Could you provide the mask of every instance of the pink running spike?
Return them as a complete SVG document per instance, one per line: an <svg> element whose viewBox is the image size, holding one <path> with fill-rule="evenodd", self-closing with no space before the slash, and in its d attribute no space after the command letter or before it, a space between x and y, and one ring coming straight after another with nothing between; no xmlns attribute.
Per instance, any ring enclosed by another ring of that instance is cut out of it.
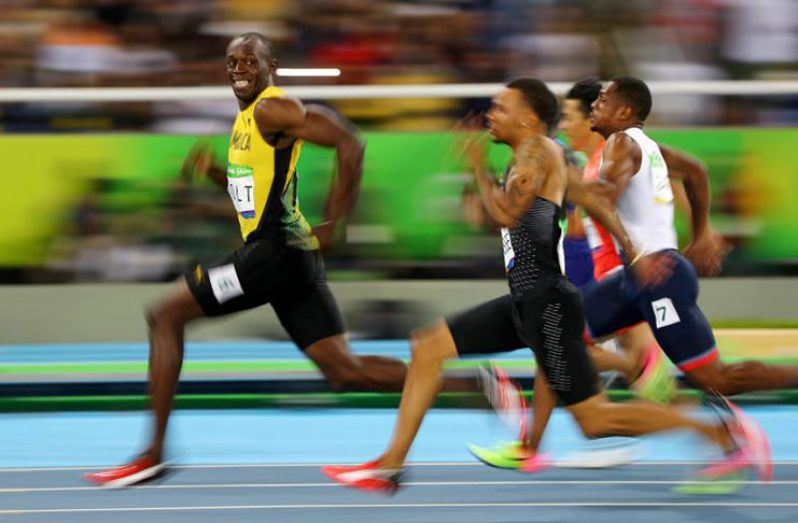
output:
<svg viewBox="0 0 798 523"><path fill-rule="evenodd" d="M746 451L739 449L725 455L724 459L718 462L711 464L700 471L698 476L708 479L712 479L730 475L731 474L743 471L754 465L751 458Z"/></svg>
<svg viewBox="0 0 798 523"><path fill-rule="evenodd" d="M524 460L522 465L519 470L525 473L532 474L541 472L551 467L552 465L549 453L540 454L536 452L536 454Z"/></svg>
<svg viewBox="0 0 798 523"><path fill-rule="evenodd" d="M772 481L773 473L772 455L768 438L764 431L759 424L730 401L724 397L721 397L734 415L737 434L732 435L740 440L738 443L745 451L749 456L752 464L756 467L758 475L761 481L766 482Z"/></svg>

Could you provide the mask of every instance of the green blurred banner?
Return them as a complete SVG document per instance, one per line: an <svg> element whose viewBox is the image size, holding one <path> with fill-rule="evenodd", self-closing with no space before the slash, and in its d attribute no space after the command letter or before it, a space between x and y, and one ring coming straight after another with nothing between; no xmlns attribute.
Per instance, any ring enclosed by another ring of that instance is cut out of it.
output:
<svg viewBox="0 0 798 523"><path fill-rule="evenodd" d="M5 190L1 197L4 219L0 227L0 267L39 267L46 263L58 241L79 233L75 224L85 199L102 187L104 203L118 213L147 213L149 220L128 220L126 227L132 231L158 224L158 213L167 208L185 155L198 138L188 136L154 135L50 135L46 136L2 136L0 150L5 166ZM451 240L480 236L464 220L462 193L469 181L458 162L454 143L449 133L369 133L362 193L355 219L358 241L370 247L360 252L370 256L416 260L455 256L464 250ZM798 198L798 130L722 129L693 129L651 132L655 139L685 150L701 158L710 168L713 193L713 224L734 241L746 260L791 261L798 259L798 208L793 204ZM334 164L332 152L306 144L299 166L301 207L312 224L317 220ZM509 150L497 146L490 155L494 169L502 172ZM211 140L221 159L225 156L228 137L222 135Z"/></svg>

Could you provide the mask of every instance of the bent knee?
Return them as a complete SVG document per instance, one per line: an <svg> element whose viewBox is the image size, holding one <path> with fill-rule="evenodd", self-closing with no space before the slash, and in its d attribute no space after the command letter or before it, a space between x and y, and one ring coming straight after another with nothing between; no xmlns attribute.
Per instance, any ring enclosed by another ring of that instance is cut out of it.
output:
<svg viewBox="0 0 798 523"><path fill-rule="evenodd" d="M148 327L152 330L162 326L168 319L168 309L162 304L160 303L149 307L145 310L144 314Z"/></svg>
<svg viewBox="0 0 798 523"><path fill-rule="evenodd" d="M583 435L589 439L595 439L604 437L609 435L612 433L606 423L597 418L589 418L587 419L577 419L577 423Z"/></svg>
<svg viewBox="0 0 798 523"><path fill-rule="evenodd" d="M443 322L439 322L430 326L414 330L411 334L411 357L413 361L424 361L428 362L441 361L457 357L457 351L450 331L447 325Z"/></svg>
<svg viewBox="0 0 798 523"><path fill-rule="evenodd" d="M146 309L144 314L148 327L152 330L163 328L183 328L189 321L185 314L178 308L169 304L159 303Z"/></svg>

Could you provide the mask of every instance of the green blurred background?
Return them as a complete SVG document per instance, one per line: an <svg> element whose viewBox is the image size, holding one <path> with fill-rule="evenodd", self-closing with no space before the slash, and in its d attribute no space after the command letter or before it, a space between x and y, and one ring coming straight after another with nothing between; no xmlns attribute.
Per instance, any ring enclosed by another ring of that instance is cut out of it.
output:
<svg viewBox="0 0 798 523"><path fill-rule="evenodd" d="M118 280L166 280L191 262L213 260L239 243L235 222L225 193L181 170L183 159L199 137L143 134L48 135L2 136L0 150L6 166L5 190L0 197L6 219L0 223L0 263L7 281ZM373 275L384 277L501 276L493 231L468 222L463 201L473 184L459 163L450 132L369 132L361 197L348 232L348 244L328 257L337 278ZM655 139L697 155L708 166L713 190L712 222L736 248L724 274L793 273L798 259L798 235L794 231L798 210L792 203L798 196L798 164L792 158L798 148L798 131L791 129L696 129L652 131ZM299 167L301 207L312 224L317 221L334 169L333 152L305 144ZM100 252L113 263L114 254L123 251L135 259L136 251L150 258L148 270L107 270L93 275L80 264ZM494 146L491 152L492 168L501 173L510 151L506 147ZM221 160L226 156L227 135L201 138L212 143ZM684 240L685 218L680 216L679 229Z"/></svg>

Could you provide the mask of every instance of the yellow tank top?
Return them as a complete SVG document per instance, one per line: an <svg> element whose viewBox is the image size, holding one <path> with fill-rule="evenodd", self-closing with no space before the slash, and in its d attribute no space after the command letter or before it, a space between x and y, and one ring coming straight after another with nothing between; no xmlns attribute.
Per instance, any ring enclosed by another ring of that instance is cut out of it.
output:
<svg viewBox="0 0 798 523"><path fill-rule="evenodd" d="M311 228L300 211L297 195L297 178L296 168L303 141L297 140L292 146L282 149L276 149L267 143L261 135L254 120L253 112L258 102L265 98L283 96L283 90L272 86L267 88L246 108L239 112L233 125L228 152L228 166L227 171L228 191L237 212L242 237L246 240L277 229L285 231L286 244L308 250L319 249L318 242L311 232Z"/></svg>

